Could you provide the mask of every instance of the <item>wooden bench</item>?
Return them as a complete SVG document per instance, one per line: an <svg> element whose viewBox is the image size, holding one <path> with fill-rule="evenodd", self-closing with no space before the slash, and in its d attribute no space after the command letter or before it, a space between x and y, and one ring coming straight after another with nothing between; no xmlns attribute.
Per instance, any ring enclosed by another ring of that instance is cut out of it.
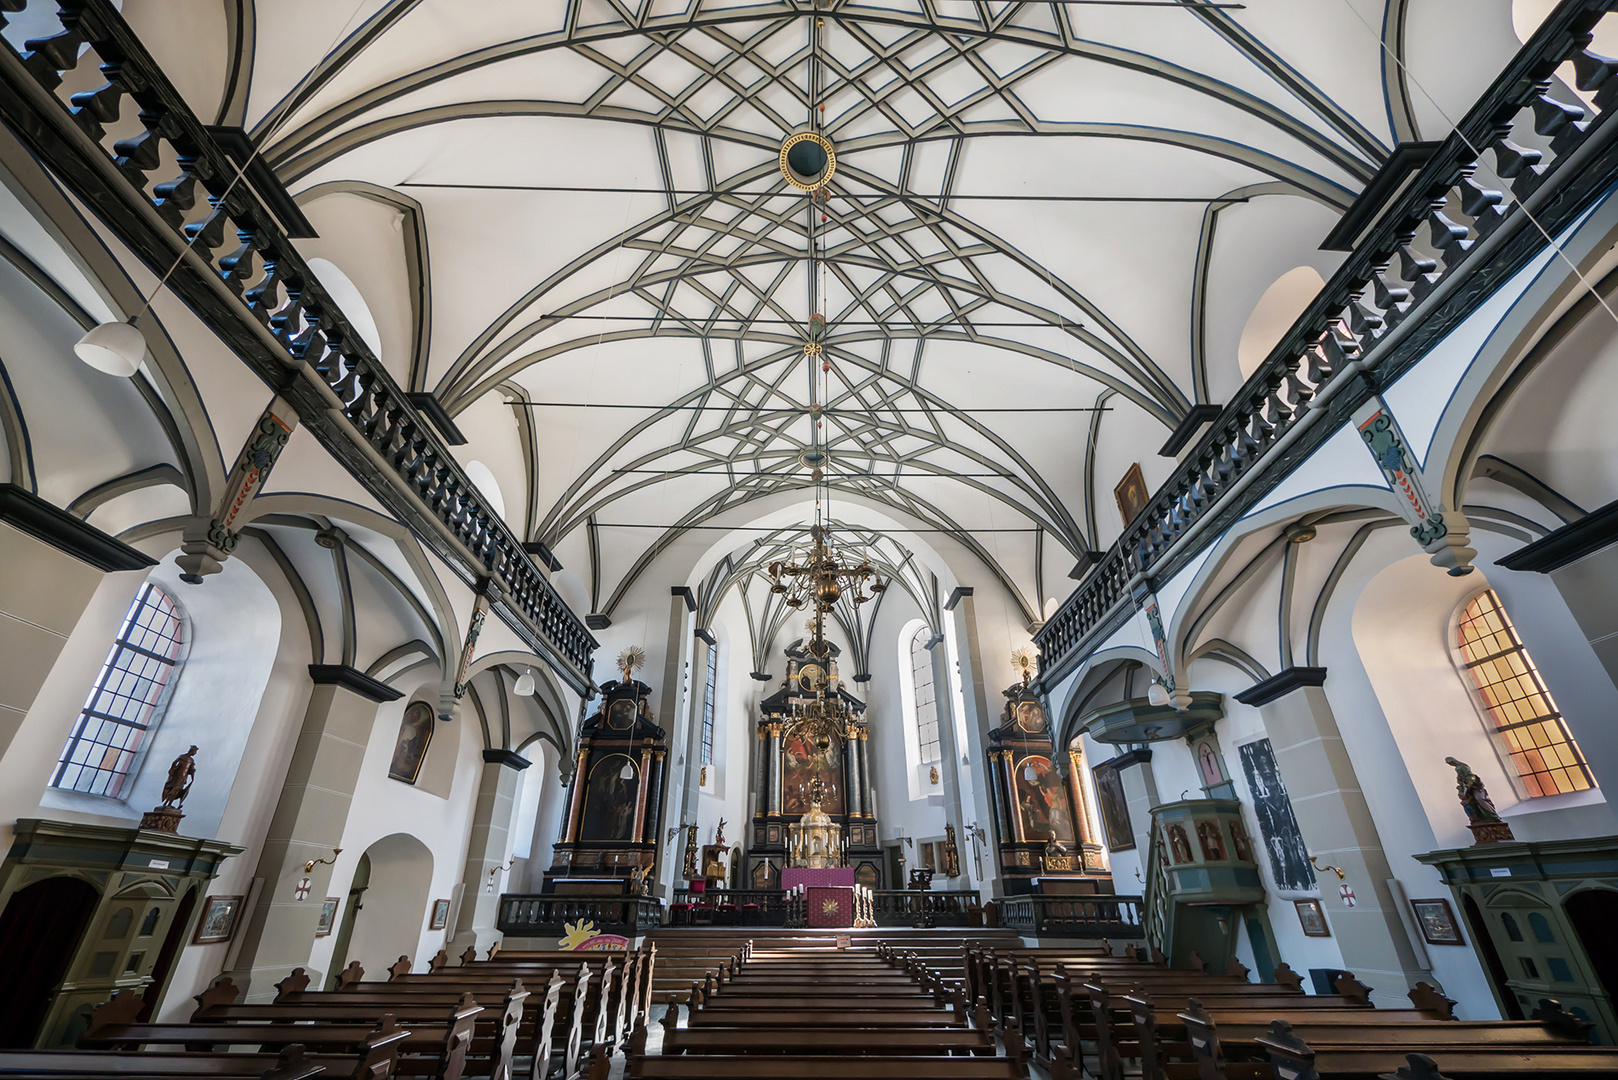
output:
<svg viewBox="0 0 1618 1080"><path fill-rule="evenodd" d="M78 1043L84 1049L136 1049L152 1045L182 1046L193 1052L254 1045L261 1051L276 1051L297 1043L312 1051L340 1054L361 1052L378 1030L367 1017L358 1023L326 1022L245 1024L229 1022L173 1024L139 1023L135 1021L145 1002L131 990L124 990L91 1012L88 1026ZM389 1040L397 1055L394 1075L432 1077L436 1080L457 1080L462 1074L506 1080L510 1075L512 1046L526 993L519 984L509 992L487 1038L475 1046L473 1037L478 1018L485 1011L468 992L446 1009L440 1004L431 1023L412 1022L408 1030L400 1029L393 1014L383 1013L379 1022L390 1035L399 1030L403 1036ZM469 1070L468 1054L477 1055Z"/></svg>
<svg viewBox="0 0 1618 1080"><path fill-rule="evenodd" d="M662 1054L724 1054L751 1053L807 1055L816 1053L909 1054L926 1051L946 1056L961 1054L992 1055L997 1051L994 1036L987 1028L969 1029L956 1026L895 1028L884 1013L862 1012L864 1023L838 1027L834 1036L827 1038L818 1013L809 1024L782 1028L780 1017L770 1016L768 1025L731 1024L725 1017L712 1024L703 1021L682 1029L678 1027L679 1005L670 1005L661 1022L663 1033Z"/></svg>
<svg viewBox="0 0 1618 1080"><path fill-rule="evenodd" d="M277 984L279 992L276 1001L263 1004L235 1004L240 992L226 976L195 998L197 1005L190 1020L193 1025L279 1025L293 1030L310 1023L339 1024L366 1023L385 1013L410 1026L443 1021L446 1010L455 1007L462 998L450 984L437 993L370 993L362 990L311 992L302 989L309 982L302 969ZM559 1032L567 1032L561 1040L563 1049L576 1040L582 1045L584 1013L574 1009L561 1024L564 979L554 974L543 996L529 993L517 979L505 991L500 1010L478 1017L470 1052L484 1058L548 1060L553 1054ZM577 1072L579 1056L576 1052L573 1063ZM579 997L576 984L571 998ZM509 1053L503 1050L510 1041Z"/></svg>
<svg viewBox="0 0 1618 1080"><path fill-rule="evenodd" d="M387 1080L392 1075L402 1041L410 1034L384 1017L354 1054L310 1054L302 1044L289 1044L277 1054L247 1053L134 1053L100 1050L0 1050L0 1074L19 1080L45 1080L136 1078L147 1080L218 1077L229 1078L259 1077L263 1080L301 1080L314 1075L351 1080Z"/></svg>

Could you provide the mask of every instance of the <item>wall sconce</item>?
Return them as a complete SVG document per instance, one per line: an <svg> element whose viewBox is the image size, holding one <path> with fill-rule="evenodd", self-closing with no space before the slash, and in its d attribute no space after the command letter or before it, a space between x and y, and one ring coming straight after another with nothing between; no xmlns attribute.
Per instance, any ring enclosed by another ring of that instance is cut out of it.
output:
<svg viewBox="0 0 1618 1080"><path fill-rule="evenodd" d="M1345 880L1345 874L1342 869L1333 865L1321 865L1317 863L1317 856L1310 854L1308 858L1310 865L1319 873L1330 871L1334 873L1339 881Z"/></svg>
<svg viewBox="0 0 1618 1080"><path fill-rule="evenodd" d="M341 853L342 848L334 848L332 857L328 859L324 858L310 860L305 863L304 870L306 874L311 872L316 865L329 864L335 865L336 859Z"/></svg>

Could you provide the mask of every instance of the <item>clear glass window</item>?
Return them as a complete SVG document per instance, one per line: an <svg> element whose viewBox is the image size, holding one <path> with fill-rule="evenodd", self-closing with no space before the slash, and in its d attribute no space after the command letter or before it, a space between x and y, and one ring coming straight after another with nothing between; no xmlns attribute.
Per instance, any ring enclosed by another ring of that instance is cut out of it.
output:
<svg viewBox="0 0 1618 1080"><path fill-rule="evenodd" d="M717 645L709 645L707 651L702 728L701 764L709 765L713 764L713 753L717 675Z"/></svg>
<svg viewBox="0 0 1618 1080"><path fill-rule="evenodd" d="M1529 797L1535 797L1581 791L1595 786L1587 766L1540 675L1493 589L1480 593L1464 610L1457 629L1457 645L1462 661Z"/></svg>
<svg viewBox="0 0 1618 1080"><path fill-rule="evenodd" d="M940 762L941 758L931 651L926 646L931 637L928 627L923 623L912 638L910 648L914 697L915 719L918 736L920 762L924 764Z"/></svg>
<svg viewBox="0 0 1618 1080"><path fill-rule="evenodd" d="M160 719L160 711L184 645L184 619L175 601L163 590L148 582L142 585L123 622L116 639L65 746L50 785L56 788L115 798L122 797L148 736Z"/></svg>

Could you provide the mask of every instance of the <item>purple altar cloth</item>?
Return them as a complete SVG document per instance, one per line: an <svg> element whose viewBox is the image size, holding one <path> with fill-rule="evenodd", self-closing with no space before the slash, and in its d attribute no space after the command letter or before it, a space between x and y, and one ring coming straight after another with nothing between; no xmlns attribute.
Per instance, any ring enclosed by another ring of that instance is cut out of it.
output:
<svg viewBox="0 0 1618 1080"><path fill-rule="evenodd" d="M854 868L823 868L819 869L799 868L786 868L781 871L781 884L784 889L790 889L800 885L809 886L852 887L856 882Z"/></svg>

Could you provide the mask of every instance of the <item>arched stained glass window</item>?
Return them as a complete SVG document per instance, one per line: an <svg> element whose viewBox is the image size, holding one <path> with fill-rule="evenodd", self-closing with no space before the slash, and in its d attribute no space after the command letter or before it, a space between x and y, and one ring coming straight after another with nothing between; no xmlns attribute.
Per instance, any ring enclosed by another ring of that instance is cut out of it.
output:
<svg viewBox="0 0 1618 1080"><path fill-rule="evenodd" d="M1475 597L1463 611L1457 630L1457 647L1462 661L1528 795L1534 797L1586 790L1594 786L1589 770L1546 686L1494 590L1487 590Z"/></svg>
<svg viewBox="0 0 1618 1080"><path fill-rule="evenodd" d="M915 721L918 737L920 761L924 764L935 763L941 760L938 724L931 652L926 646L932 635L927 626L922 624L911 639L910 648L914 697Z"/></svg>
<svg viewBox="0 0 1618 1080"><path fill-rule="evenodd" d="M176 602L164 590L149 582L142 585L123 622L114 643L60 757L51 785L57 788L116 798L121 797L149 734L161 718L161 709L184 647L184 618Z"/></svg>

